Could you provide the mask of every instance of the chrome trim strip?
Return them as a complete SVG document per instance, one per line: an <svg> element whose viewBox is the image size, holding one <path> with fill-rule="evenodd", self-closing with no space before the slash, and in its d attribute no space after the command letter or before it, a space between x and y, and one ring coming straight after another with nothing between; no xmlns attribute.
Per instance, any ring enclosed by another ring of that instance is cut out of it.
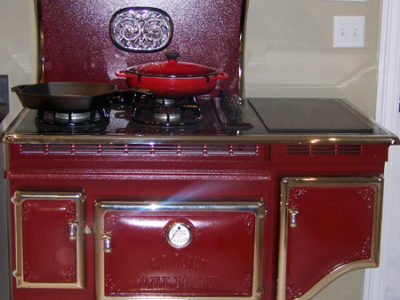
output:
<svg viewBox="0 0 400 300"><path fill-rule="evenodd" d="M245 0L243 0L242 3L242 10L240 26L240 30L238 54L239 65L238 74L238 100L240 101L244 99L245 89L244 75L245 43L245 34L247 22L248 10L249 1Z"/></svg>
<svg viewBox="0 0 400 300"><path fill-rule="evenodd" d="M149 181L158 180L178 180L182 182L186 180L204 180L213 181L211 180L222 181L227 180L234 182L242 180L251 181L271 181L271 175L265 170L263 174L262 171L258 172L249 171L248 174L235 172L213 173L208 174L206 171L202 172L200 171L188 172L184 169L180 169L174 174L167 170L157 170L157 176L154 175L154 170L122 171L116 173L110 172L100 173L96 173L96 179L107 182L110 180L120 180L122 175L125 180L151 180ZM58 173L52 173L52 179L63 180L70 179L72 175L75 179L86 180L93 179L93 172L89 172L85 174L82 174L71 171L72 172ZM12 179L24 180L26 178L32 178L44 180L48 178L48 172L43 172L30 175L16 172L12 172L9 176Z"/></svg>
<svg viewBox="0 0 400 300"><path fill-rule="evenodd" d="M76 202L80 200L83 201L83 196L81 193L59 192L56 193L52 192L34 192L16 191L12 199L13 204L17 201L21 201L29 199L30 200L69 200L74 201Z"/></svg>
<svg viewBox="0 0 400 300"><path fill-rule="evenodd" d="M81 193L61 192L34 192L16 191L10 200L14 205L15 249L15 264L16 268L13 272L13 275L16 279L16 284L17 288L42 288L83 289L84 287L84 251L83 242L84 235L83 231L84 227L84 218L83 207L84 197ZM25 281L23 276L24 272L23 267L23 242L22 219L22 205L25 200L67 200L75 202L76 208L76 219L78 223L76 235L76 255L77 257L76 270L77 275L76 282L72 283L37 282L31 282Z"/></svg>
<svg viewBox="0 0 400 300"><path fill-rule="evenodd" d="M100 144L104 143L125 144L141 144L150 143L155 144L186 143L203 143L224 144L228 143L237 144L302 144L304 143L316 145L343 144L385 144L390 145L399 143L400 141L396 136L388 134L382 135L324 135L315 135L309 134L305 135L297 134L271 134L259 135L237 136L148 136L134 135L130 136L114 135L106 135L102 136L98 135L48 135L34 134L36 135L8 133L4 136L3 141L10 144L26 143L47 144Z"/></svg>
<svg viewBox="0 0 400 300"><path fill-rule="evenodd" d="M286 280L287 260L288 230L289 226L288 221L288 195L291 187L295 186L371 186L375 191L374 200L371 248L371 255L370 259L357 261L342 265L333 270L300 297L293 300L306 300L311 298L334 280L345 273L355 269L374 267L378 267L379 261L380 231L381 219L383 184L383 177L299 177L284 177L281 181L280 235L279 240L278 282L277 291L277 300L286 300Z"/></svg>
<svg viewBox="0 0 400 300"><path fill-rule="evenodd" d="M288 178L281 179L280 193L281 191L280 198L281 196L280 205L280 213L279 236L278 266L277 281L277 300L286 300L286 281L287 259L287 246L288 242L287 238L288 234L288 205L287 184Z"/></svg>
<svg viewBox="0 0 400 300"><path fill-rule="evenodd" d="M36 19L37 33L38 44L37 45L37 54L38 58L37 65L37 82L44 82L44 41L43 26L41 4L41 0L34 0L35 12Z"/></svg>
<svg viewBox="0 0 400 300"><path fill-rule="evenodd" d="M254 213L256 217L255 224L254 252L253 265L253 284L251 297L233 297L237 300L260 300L264 291L262 284L263 250L263 245L265 221L265 216L267 212L263 203L263 198L259 201L247 202L195 202L165 203L152 201L136 202L132 202L120 201L116 202L110 201L100 201L95 204L95 258L96 274L95 283L98 300L131 300L144 299L148 300L152 299L175 300L191 299L202 300L210 299L219 300L231 300L232 297L181 297L159 296L111 297L105 296L104 283L105 274L104 271L104 259L103 242L101 238L104 233L104 217L105 213L113 210L124 210L165 211L171 211L175 210L188 211L236 212L242 211Z"/></svg>
<svg viewBox="0 0 400 300"><path fill-rule="evenodd" d="M114 201L101 201L96 203L96 208L98 207L104 210L128 210L151 211L203 211L234 211L232 212L240 211L251 212L257 215L259 215L262 204L261 202L199 202L188 202L170 203L151 201L138 202Z"/></svg>

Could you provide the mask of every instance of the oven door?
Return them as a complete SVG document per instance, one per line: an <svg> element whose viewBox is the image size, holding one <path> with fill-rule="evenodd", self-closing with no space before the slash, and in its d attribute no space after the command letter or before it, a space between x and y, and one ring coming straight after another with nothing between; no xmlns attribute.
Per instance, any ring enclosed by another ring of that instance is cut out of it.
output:
<svg viewBox="0 0 400 300"><path fill-rule="evenodd" d="M261 202L202 202L180 203L156 202L123 202L101 201L96 204L95 212L96 228L96 284L98 299L133 299L151 297L206 297L256 299L261 299L262 246L265 210Z"/></svg>

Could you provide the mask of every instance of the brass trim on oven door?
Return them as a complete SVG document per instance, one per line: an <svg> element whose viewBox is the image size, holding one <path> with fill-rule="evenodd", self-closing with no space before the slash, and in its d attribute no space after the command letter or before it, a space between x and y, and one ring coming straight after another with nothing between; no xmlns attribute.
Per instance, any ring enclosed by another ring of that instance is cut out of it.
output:
<svg viewBox="0 0 400 300"><path fill-rule="evenodd" d="M14 204L15 252L15 270L13 271L13 275L16 279L16 284L17 288L46 288L69 289L84 288L84 248L83 243L84 235L83 231L84 225L84 208L83 204L84 200L84 196L80 193L68 192L34 192L16 191L10 201ZM65 226L69 229L69 233L66 231L69 235L70 239L75 241L76 245L76 282L69 283L51 282L29 282L24 280L24 268L23 243L22 210L22 205L25 200L65 200L73 201L76 206L76 219Z"/></svg>
<svg viewBox="0 0 400 300"><path fill-rule="evenodd" d="M229 300L233 297L197 297L193 296L188 297L154 296L136 296L132 297L128 296L125 297L121 296L106 296L104 288L105 274L104 267L104 254L107 243L108 233L104 232L104 216L106 212L117 210L152 211L187 211L206 212L210 211L215 212L252 212L255 216L254 252L253 265L253 276L252 297L234 297L236 300L260 300L264 291L262 284L263 248L265 217L267 212L263 203L263 198L259 201L239 202L184 202L176 203L150 202L128 202L100 201L95 204L95 251L96 279L95 277L97 300L126 300L149 299L178 300L188 299L204 300L208 299L221 300Z"/></svg>
<svg viewBox="0 0 400 300"><path fill-rule="evenodd" d="M294 300L306 300L310 299L335 279L348 272L355 269L377 267L379 263L379 254L380 232L382 203L383 181L382 177L286 177L281 180L281 194L279 252L278 273L277 300L286 300L286 280L287 260L288 230L289 226L294 226L292 223L293 219L288 204L288 197L290 188L294 186L298 187L301 186L305 187L314 186L368 186L373 188L375 192L374 197L371 249L371 258L353 262L339 266L333 270L302 295Z"/></svg>

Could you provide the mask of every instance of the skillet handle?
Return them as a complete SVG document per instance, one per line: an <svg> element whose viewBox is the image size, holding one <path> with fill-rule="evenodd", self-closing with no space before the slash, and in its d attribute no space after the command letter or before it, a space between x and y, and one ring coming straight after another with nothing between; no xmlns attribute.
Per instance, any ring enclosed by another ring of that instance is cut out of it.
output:
<svg viewBox="0 0 400 300"><path fill-rule="evenodd" d="M117 74L115 75L119 77L130 78L135 78L138 76L135 74L127 73L126 71L122 70L123 71L118 71L114 74Z"/></svg>
<svg viewBox="0 0 400 300"><path fill-rule="evenodd" d="M121 104L133 101L137 98L135 97L140 97L144 95L148 97L153 97L153 95L152 91L147 89L133 88L128 88L126 89L116 90L106 94L103 94L102 97L105 97L110 105L113 103L117 103Z"/></svg>
<svg viewBox="0 0 400 300"><path fill-rule="evenodd" d="M218 73L214 79L227 79L229 76L227 73L223 72L218 72Z"/></svg>
<svg viewBox="0 0 400 300"><path fill-rule="evenodd" d="M143 94L147 96L153 96L153 92L151 90L142 88L128 88L126 89L118 90L115 92L117 95L118 91L119 93L123 92L128 92L140 94Z"/></svg>
<svg viewBox="0 0 400 300"><path fill-rule="evenodd" d="M19 86L12 87L11 90L17 94L18 96L27 85L17 85Z"/></svg>
<svg viewBox="0 0 400 300"><path fill-rule="evenodd" d="M117 96L123 93L127 93L142 94L148 96L153 96L153 95L152 91L148 89L136 88L125 88L127 89L116 90L109 93L103 94L105 96Z"/></svg>

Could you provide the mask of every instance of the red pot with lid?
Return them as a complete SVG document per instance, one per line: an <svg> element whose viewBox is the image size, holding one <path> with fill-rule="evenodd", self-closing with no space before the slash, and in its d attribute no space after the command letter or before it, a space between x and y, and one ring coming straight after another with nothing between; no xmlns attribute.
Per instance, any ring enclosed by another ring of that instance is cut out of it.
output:
<svg viewBox="0 0 400 300"><path fill-rule="evenodd" d="M214 89L219 79L224 79L228 78L228 74L215 69L197 64L185 62L178 62L179 53L175 52L167 52L166 56L169 61L148 63L130 67L126 70L123 70L116 73L117 76L126 78L129 87L151 90L155 96L162 97L171 98L189 96L195 96L209 93Z"/></svg>

